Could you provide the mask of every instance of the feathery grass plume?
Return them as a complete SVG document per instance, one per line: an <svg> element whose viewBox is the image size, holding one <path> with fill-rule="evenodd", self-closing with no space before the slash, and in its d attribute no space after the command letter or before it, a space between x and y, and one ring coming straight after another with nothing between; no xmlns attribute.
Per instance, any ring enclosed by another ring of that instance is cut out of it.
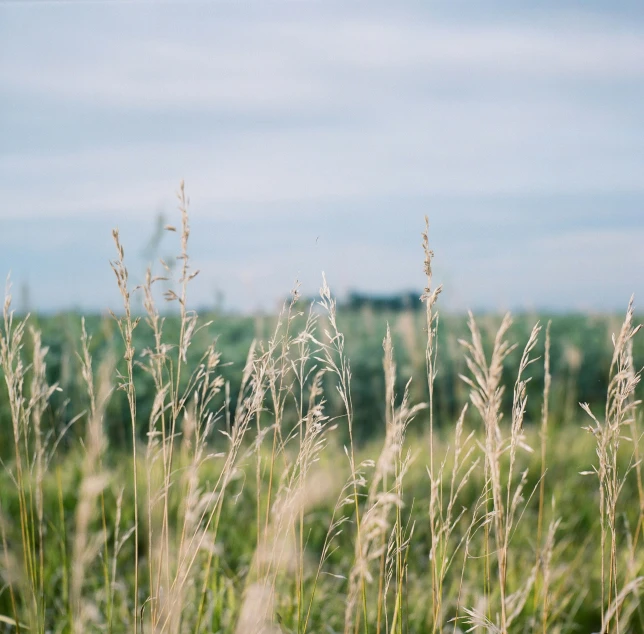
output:
<svg viewBox="0 0 644 634"><path fill-rule="evenodd" d="M179 632L189 603L196 604L196 627L198 631L204 614L206 594L215 546L216 534L209 534L208 528L223 500L224 490L204 491L198 473L206 461L226 455L207 453L208 443L221 412L212 411L211 405L224 386L224 381L218 370L220 357L213 344L209 345L193 371L187 375L187 352L194 335L211 323L199 325L197 314L187 309L188 285L198 272L191 273L188 251L189 230L188 209L189 202L182 182L179 193L181 220L181 252L177 259L182 261L179 295L170 289L166 293L166 299L179 302L181 324L178 342L169 345L163 339L163 322L154 303L152 284L166 278L154 276L148 271L143 289L147 321L154 335L155 348L143 352L150 359L144 368L153 377L156 393L150 419L146 460L148 464L148 509L150 561L150 617L153 630L161 632ZM172 530L168 514L170 494L179 493L181 501L176 531ZM208 557L202 587L198 591L194 567L202 550L207 551ZM161 465L160 477L154 481L155 463ZM155 524L161 528L160 534L152 529ZM182 441L178 451L177 440L180 436ZM161 509L154 510L160 501Z"/></svg>
<svg viewBox="0 0 644 634"><path fill-rule="evenodd" d="M552 377L550 371L550 337L551 321L549 321L546 328L544 354L544 385L542 406L541 411L540 443L541 449L541 474L539 488L539 507L537 533L537 543L540 545L542 533L542 527L544 503L545 485L545 478L547 455L548 425L549 405L549 400Z"/></svg>
<svg viewBox="0 0 644 634"><path fill-rule="evenodd" d="M586 429L594 435L597 444L596 451L599 465L593 465L593 472L598 476L600 500L599 504L601 539L600 547L602 604L604 611L602 618L602 632L610 632L614 621L615 631L620 632L620 608L627 595L620 588L617 546L617 509L619 496L634 465L632 460L624 470L620 469L618 458L620 445L625 436L626 429L632 427L639 401L634 399L635 390L641 379L641 372L634 372L629 346L642 325L633 326L634 314L633 297L631 297L623 324L617 336L613 336L613 353L609 373L609 381L604 418L601 422L593 413L587 403L580 404L593 421ZM610 551L606 557L606 545Z"/></svg>
<svg viewBox="0 0 644 634"><path fill-rule="evenodd" d="M472 532L478 516L474 512L464 533L453 543L452 536L459 524L465 520L467 508L463 507L457 510L457 503L461 493L480 463L480 458L472 459L475 449L472 443L474 435L473 431L463 440L463 436L465 416L468 408L466 404L463 408L455 426L452 454L452 466L449 478L449 491L446 505L444 501L444 485L447 454L433 475L427 466L427 471L430 483L429 521L431 539L430 562L433 586L436 594L433 601L433 610L431 623L433 632L442 631L444 620L444 591L443 586L448 572L456 556L467 540L467 536ZM454 622L458 623L458 600Z"/></svg>
<svg viewBox="0 0 644 634"><path fill-rule="evenodd" d="M381 609L380 603L381 589L384 585L385 615L388 631L402 631L404 624L404 585L407 572L407 558L414 528L411 518L405 523L402 516L402 508L404 504L404 491L403 482L412 460L412 454L409 450L403 455L403 447L408 426L419 411L426 409L426 402L410 406L410 391L411 379L407 381L400 406L396 407L396 365L394 361L394 349L388 324L386 334L383 344L384 354L383 366L385 375L386 415L385 443L376 464L371 490L382 484L382 492L389 490L395 495L394 508L395 515L388 542L391 546L381 556L378 598L378 619L377 626L379 630ZM393 615L389 624L389 614L386 603L392 576L395 582ZM389 488L388 481L389 475L393 475L393 486ZM388 570L387 583L385 583L384 570Z"/></svg>
<svg viewBox="0 0 644 634"><path fill-rule="evenodd" d="M104 491L108 481L108 476L103 467L103 457L107 448L107 441L104 431L104 413L113 390L111 380L116 362L110 354L100 364L96 386L90 349L91 339L87 332L84 317L81 321L81 350L78 355L81 375L88 397L87 423L83 447L85 452L81 469L82 477L75 517L75 538L72 549L70 584L69 593L71 626L73 631L81 632L85 630L90 612L96 609L95 605L84 599L82 594L87 567L101 551L104 587L106 620L110 632L113 620L113 590L116 572L110 578L107 522ZM99 534L90 534L90 523L96 512L95 503L100 497L100 516L103 531Z"/></svg>
<svg viewBox="0 0 644 634"><path fill-rule="evenodd" d="M291 348L294 344L293 329L295 320L302 315L296 308L300 297L299 290L299 284L297 282L291 293L291 300L282 308L273 335L268 344L266 359L269 365L266 374L271 403L272 425L272 443L268 467L269 471L269 477L263 530L260 526L260 531L264 535L264 539L268 538L270 515L274 492L278 455L282 460L286 469L288 466L288 458L285 453L285 442L282 432L287 401L292 394L291 377L292 369ZM260 462L260 453L256 454L258 469ZM260 427L258 419L256 424Z"/></svg>
<svg viewBox="0 0 644 634"><path fill-rule="evenodd" d="M45 609L44 599L45 567L44 539L45 533L43 485L46 467L46 461L43 428L43 416L49 404L50 398L58 387L48 385L46 373L46 356L49 349L42 346L42 339L40 331L33 327L29 328L32 344L31 382L28 409L34 441L32 465L31 469L34 479L34 489L36 514L38 553L38 598L40 603L39 612L44 615Z"/></svg>
<svg viewBox="0 0 644 634"><path fill-rule="evenodd" d="M29 625L37 631L41 631L39 620L37 591L39 584L36 576L37 572L35 560L37 555L34 551L34 543L32 537L33 526L30 521L31 507L27 491L27 480L30 460L29 453L29 427L26 418L26 398L24 394L25 375L27 371L24 365L21 354L26 326L26 320L14 322L14 314L11 307L11 285L7 279L3 315L4 328L0 340L0 358L6 386L12 426L15 464L14 469L9 472L9 476L16 488L18 496L23 568L23 574L19 576L23 586L21 594L28 600Z"/></svg>
<svg viewBox="0 0 644 634"><path fill-rule="evenodd" d="M40 332L34 328L29 329L32 346L32 362L27 366L23 360L23 351L29 314L22 320L15 320L12 308L11 287L8 279L3 310L3 328L0 334L0 366L4 375L13 435L14 465L12 469L5 465L9 478L16 488L18 497L23 572L17 576L21 586L21 595L27 603L28 623L31 631L44 632L46 615L44 584L45 580L45 567L44 538L46 530L44 515L43 485L47 467L46 442L42 427L42 420L52 395L58 388L57 384L49 385L46 376L46 357L48 349L43 347ZM9 582L14 612L17 608L13 582ZM4 526L3 528L3 550L7 549ZM15 613L14 617L18 630L21 622Z"/></svg>
<svg viewBox="0 0 644 634"><path fill-rule="evenodd" d="M324 343L314 339L320 350L319 360L326 366L330 374L335 375L337 379L336 389L343 404L346 417L349 440L349 446L344 448L349 461L353 505L355 516L356 538L356 553L362 552L362 538L360 500L359 490L365 486L366 482L362 473L363 465L357 465L356 458L354 436L354 415L350 384L351 380L350 362L345 352L345 338L338 328L336 300L332 296L324 273L323 282L320 291L319 305L324 309L329 326L324 332L326 339ZM362 575L358 575L360 580L362 599L362 616L365 629L367 628L367 607L366 588ZM348 606L345 614L353 611L353 605L350 611ZM345 632L348 626L345 622Z"/></svg>
<svg viewBox="0 0 644 634"><path fill-rule="evenodd" d="M455 514L455 508L459 495L478 465L479 460L470 461L474 450L470 443L473 437L472 431L463 442L462 436L466 406L462 411L455 428L453 459L447 505L443 504L443 487L445 458L437 468L435 461L434 426L434 385L437 373L437 358L438 354L437 337L439 314L435 309L438 296L442 291L442 284L433 289L433 277L432 266L434 254L429 247L429 223L426 215L425 220L425 230L422 235L422 245L425 256L424 269L427 280L427 284L421 299L426 304L426 329L427 333L426 356L426 368L429 397L429 416L430 420L429 441L429 463L427 471L430 482L429 517L430 539L430 564L432 580L432 609L430 621L434 632L443 628L443 585L450 566L459 549L466 541L466 537L474 527L476 516L472 516L471 523L464 535L454 546L450 546L451 535L465 514L465 509ZM461 472L462 467L467 464L465 472Z"/></svg>
<svg viewBox="0 0 644 634"><path fill-rule="evenodd" d="M468 352L467 364L474 379L462 377L471 388L471 399L483 419L486 432L486 440L484 449L486 473L490 483L493 514L493 528L500 599L500 630L505 633L512 622L508 615L507 597L507 567L510 538L527 476L525 471L516 484L514 471L517 449L522 448L531 451L525 442L523 432L523 423L527 401L526 387L529 380L523 378L524 371L536 360L529 357L537 343L540 326L536 324L531 333L522 355L514 388L512 412L509 437L503 433L500 423L502 387L500 383L503 361L515 346L510 346L505 339L505 335L511 324L510 316L506 315L496 336L489 366L483 348L480 333L470 312L471 343L463 342ZM502 479L501 458L506 452L509 456L509 465L505 487ZM488 558L489 548L486 542L486 561Z"/></svg>
<svg viewBox="0 0 644 634"><path fill-rule="evenodd" d="M641 422L641 411L636 408L635 415L631 417L631 422L630 429L633 446L633 453L640 510L637 527L635 533L634 546L636 546L644 525L644 484L642 477L640 446L642 435L638 430ZM633 337L627 341L626 348L626 352L628 372L631 376L635 376L636 372L633 355ZM631 394L630 398L632 403L635 395Z"/></svg>
<svg viewBox="0 0 644 634"><path fill-rule="evenodd" d="M393 348L389 326L383 345L385 352L384 364L386 391L386 427L384 444L375 465L366 500L362 510L360 523L361 539L356 541L354 560L350 573L345 615L345 634L349 634L359 628L359 617L355 614L361 594L366 597L366 586L374 580L370 569L372 561L378 561L386 553L387 535L392 522L391 513L396 512L394 523L395 544L394 548L396 584L392 629L396 623L402 625L401 609L403 576L404 572L403 559L408 544L403 539L403 528L400 512L403 502L403 480L411 460L411 453L403 454L403 444L407 427L418 411L424 408L425 403L410 407L408 401L408 384L399 410L395 406L395 382L396 370L393 358ZM363 606L364 630L368 632L367 611ZM393 484L388 484L389 476L393 476ZM380 589L384 585L381 578ZM379 605L378 614L382 611Z"/></svg>
<svg viewBox="0 0 644 634"><path fill-rule="evenodd" d="M146 458L147 519L148 535L149 587L154 596L159 596L162 582L168 587L170 576L169 564L163 553L170 553L169 512L170 475L173 467L167 439L169 433L167 420L171 406L168 402L171 386L167 369L170 364L169 354L172 346L164 342L163 337L164 320L160 315L155 302L153 292L153 285L160 281L169 281L166 276L153 276L149 266L142 289L144 295L143 304L146 315L145 321L154 336L154 348L144 349L141 356L148 361L137 364L152 377L155 393L148 423ZM161 517L155 512L154 495L153 491L159 491L162 501ZM153 469L159 459L162 465L161 483L153 482L158 470ZM161 535L155 540L152 534L154 523L161 524ZM152 623L156 621L156 601L150 606ZM151 551L154 542L165 545L156 554ZM172 226L165 230L175 230ZM156 580L154 571L156 567Z"/></svg>
<svg viewBox="0 0 644 634"><path fill-rule="evenodd" d="M276 595L283 585L280 581L284 573L289 582L285 585L290 593L295 587L298 621L303 613L302 599L303 579L297 577L303 574L303 544L300 540L304 527L299 523L304 521L304 508L324 492L323 480L309 482L309 474L326 442L324 438L327 418L323 411L323 401L317 402L321 394L321 372L315 378L311 389L310 408L307 414L307 424L293 462L285 466L270 508L270 522L253 557L253 579L248 587L245 601L252 601L253 593L258 584L269 592L271 607L274 602ZM256 610L257 626L261 623L272 623L273 613ZM290 441L298 437L297 426L284 440L284 451Z"/></svg>
<svg viewBox="0 0 644 634"><path fill-rule="evenodd" d="M302 454L304 457L298 466L298 486L303 492L307 475L313 464L319 462L320 456L328 441L327 434L336 428L325 414L326 399L324 397L323 381L326 368L319 368L315 358L318 350L311 348L312 336L316 329L318 321L314 303L311 302L303 330L293 342L297 347L297 357L292 362L293 372L296 382L294 399L298 422L296 426L299 444L298 459ZM305 583L305 529L304 506L300 504L297 531L297 544L298 564L296 578L296 593L298 610L297 617L298 630L302 630L305 619L304 587ZM309 394L307 405L305 392L308 388ZM312 443L314 434L320 439Z"/></svg>
<svg viewBox="0 0 644 634"><path fill-rule="evenodd" d="M204 570L197 617L198 630L204 615L206 597L213 569L217 568L217 561L218 556L216 544L224 502L228 488L237 473L242 473L238 462L246 456L242 451L251 424L263 407L267 386L266 378L268 363L265 356L256 357L256 349L253 344L249 352L241 382L240 394L234 417L234 423L229 426L227 430L218 430L226 440L227 449L218 456L223 458L223 463L216 480L208 495L209 504L204 505L199 515L199 525L202 529L188 538L186 544L186 560L181 562L181 569L185 571L183 575L174 580L173 585L185 583L194 566L199 551L206 545L211 545L207 549L207 559ZM230 403L226 400L224 407L228 410ZM250 454L256 450L251 445Z"/></svg>
<svg viewBox="0 0 644 634"><path fill-rule="evenodd" d="M328 493L328 476L317 477L311 472L326 444L326 435L331 428L324 410L322 379L327 370L312 363L314 353L309 345L315 342L314 332L316 316L311 306L303 329L295 338L292 334L294 322L301 314L294 310L299 295L294 291L289 307L283 311L267 349L262 358L266 368L266 379L272 417L273 442L270 450L266 508L268 523L260 522L261 506L257 510L258 544L253 560L253 574L249 578L237 631L261 631L273 622L273 607L283 574L296 579L294 584L298 629L306 628L304 597L304 508ZM260 445L266 435L259 427L255 444L257 488L258 498L261 491L260 465L261 461ZM292 398L298 417L292 428L282 433L287 400ZM281 456L282 467L280 481L275 494L272 493L277 456ZM253 611L248 605L257 602L259 588L261 600ZM296 442L295 456L291 457L289 447ZM304 399L307 389L309 393L307 406ZM248 620L252 612L255 620L252 624ZM294 359L291 354L293 349L297 351ZM287 586L293 589L293 584L289 582Z"/></svg>
<svg viewBox="0 0 644 634"><path fill-rule="evenodd" d="M436 364L438 351L437 342L437 334L439 315L434 309L438 296L442 290L442 285L433 289L433 276L432 265L434 254L429 245L429 219L425 215L425 229L422 235L422 245L424 253L424 270L426 278L426 286L420 299L425 303L426 315L426 333L427 337L425 355L428 391L429 395L429 467L428 471L431 483L439 480L435 470L434 453L434 387L437 370ZM440 609L440 577L435 558L432 562L432 611L431 622L435 623ZM436 537L433 533L435 526L430 521L430 531L431 539L430 550L433 549ZM430 496L430 514L437 515L437 509L431 507L437 501Z"/></svg>
<svg viewBox="0 0 644 634"><path fill-rule="evenodd" d="M198 472L203 462L209 458L206 454L206 443L215 423L215 414L210 411L210 404L223 386L223 380L216 370L220 359L213 345L209 346L195 370L186 375L187 352L194 335L209 323L198 326L197 314L187 308L188 285L198 272L191 271L188 249L190 231L188 215L189 200L182 181L178 195L181 218L180 255L176 258L182 262L178 293L170 288L164 293L167 301L178 301L180 326L178 341L174 344L166 343L163 334L164 319L160 315L154 300L153 284L168 278L154 276L149 268L142 289L147 323L154 336L154 348L142 350L142 358L148 362L134 361L133 333L139 320L132 317L127 271L123 262L124 252L115 230L114 234L119 258L112 264L124 300L125 316L117 320L126 348L127 376L121 377L121 387L127 392L132 428L135 511L135 561L138 562L138 472L136 418L136 400L133 369L135 365L151 375L156 392L149 420L145 458L146 468L143 474L147 492L148 553L147 558L149 596L141 610L141 627L146 606L151 628L155 631L179 632L181 620L180 615L186 600L188 585L194 590L192 569L200 550L209 540L206 533L218 505L217 498L223 491L206 493L200 490ZM169 500L172 492L180 493L183 502L177 531L171 529L169 514ZM134 627L136 633L139 618L138 603L139 569L135 562L135 610ZM182 450L177 456L176 441L183 434ZM177 469L181 470L183 478L176 478ZM227 475L226 464L220 477Z"/></svg>
<svg viewBox="0 0 644 634"><path fill-rule="evenodd" d="M537 620L539 594L541 597L540 617L542 629L542 634L547 634L549 623L549 612L552 599L550 590L552 579L552 569L551 565L555 544L555 535L561 523L561 518L551 519L545 541L542 545L542 529L544 517L545 485L545 479L547 467L547 447L549 435L549 409L552 378L550 367L551 363L551 321L547 322L544 349L544 385L541 412L541 422L539 434L541 450L540 461L539 495L537 529L537 578L534 585L534 598L535 624ZM561 607L567 604L567 600L560 600ZM553 497L552 505L554 513L555 502ZM537 584L541 578L541 585Z"/></svg>
<svg viewBox="0 0 644 634"><path fill-rule="evenodd" d="M437 370L436 362L438 351L436 338L437 334L439 315L434 309L438 296L442 291L442 284L433 289L433 273L432 266L434 253L429 246L429 220L425 215L425 229L422 235L422 244L425 257L424 264L424 270L426 277L426 286L420 299L425 303L426 311L426 332L427 336L426 351L427 380L429 393L429 413L430 427L429 431L430 459L430 472L434 475L434 445L433 441L434 427L433 413L434 405L434 386Z"/></svg>
<svg viewBox="0 0 644 634"><path fill-rule="evenodd" d="M512 323L509 313L505 315L497 332L489 364L484 351L481 333L470 311L468 325L471 335L471 343L463 340L458 341L467 349L466 363L474 379L461 375L461 379L471 388L470 399L483 420L485 433L484 456L484 469L486 508L485 516L494 519L497 508L493 502L493 509L489 509L489 499L496 496L498 503L502 505L501 484L498 461L500 457L501 430L500 425L502 416L501 405L504 387L501 383L503 367L503 363L509 354L515 349L516 345L511 345L504 339ZM484 556L485 569L484 582L486 598L488 605L491 591L491 569L489 535L491 522L484 521Z"/></svg>
<svg viewBox="0 0 644 634"><path fill-rule="evenodd" d="M179 195L182 226L180 241L182 253L176 258L182 261L179 295L170 288L165 293L166 299L179 301L180 329L178 342L166 343L163 332L164 320L160 315L154 299L153 284L169 279L163 276L153 276L149 267L143 287L146 322L154 336L154 348L143 350L142 355L148 362L137 364L152 377L156 393L150 415L146 459L149 588L152 593L148 600L151 625L156 630L177 631L180 621L177 617L186 599L186 585L191 578L190 571L181 567L193 559L185 549L189 539L192 545L203 542L203 537L195 541L194 536L201 531L197 519L206 513L205 508L214 496L202 492L199 486L198 470L207 459L206 446L217 418L209 407L223 386L223 379L217 371L220 357L213 344L207 347L195 369L182 382L182 370L187 364L187 352L193 336L211 322L198 326L197 314L187 309L188 284L197 274L190 272L188 249L189 229L187 196L182 182ZM173 492L179 492L182 500L176 532L172 530L169 517L169 499ZM176 441L182 436L181 450L177 454ZM183 473L181 478L177 478L177 472ZM176 231L173 226L166 230Z"/></svg>
<svg viewBox="0 0 644 634"><path fill-rule="evenodd" d="M529 357L537 344L541 327L537 324L533 328L522 355L514 387L511 426L509 442L509 465L506 489L506 502L505 509L506 515L504 519L503 566L503 572L501 576L502 586L506 584L507 570L507 555L510 537L515 521L517 508L520 502L523 489L523 482L527 475L527 471L522 476L521 481L512 492L512 489L517 450L521 448L529 452L534 450L526 443L523 426L527 404L527 385L531 378L524 378L524 374L528 367L539 359Z"/></svg>
<svg viewBox="0 0 644 634"><path fill-rule="evenodd" d="M139 318L133 318L131 304L131 295L129 287L129 274L124 262L125 252L121 243L118 229L114 229L112 233L117 252L117 258L110 262L123 301L124 313L122 317L113 316L118 326L125 348L123 357L126 364L126 374L118 373L118 388L124 391L127 396L130 420L132 446L134 509L134 557L133 612L134 634L138 633L139 593L139 524L138 469L137 446L138 442L137 431L136 389L134 382L134 361L135 351L133 337L134 331L138 325Z"/></svg>
<svg viewBox="0 0 644 634"><path fill-rule="evenodd" d="M644 483L642 479L640 444L642 437L638 430L641 425L641 410L636 406L630 425L630 440L633 444L633 455L634 467L639 503L639 514L634 534L631 538L630 528L626 525L626 535L629 542L629 556L627 566L626 577L630 580L634 579L641 568L642 564L638 546L642 531L644 527ZM628 371L631 376L635 376L636 372L633 355L633 340L631 337L626 344L626 351ZM644 623L644 607L639 600L636 604L640 623ZM629 399L634 403L635 397L633 393Z"/></svg>

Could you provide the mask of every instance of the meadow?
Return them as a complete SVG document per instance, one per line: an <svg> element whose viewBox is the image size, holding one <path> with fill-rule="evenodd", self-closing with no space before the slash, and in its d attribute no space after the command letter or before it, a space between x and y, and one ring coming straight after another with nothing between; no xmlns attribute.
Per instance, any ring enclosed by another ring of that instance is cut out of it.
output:
<svg viewBox="0 0 644 634"><path fill-rule="evenodd" d="M127 252L116 231L113 269L124 307L114 315L21 316L12 311L10 289L5 300L0 355L4 386L0 403L0 632L168 632L401 634L405 632L644 632L642 529L644 493L641 464L640 366L644 351L632 304L625 298L625 315L440 315L440 288L433 283L430 237L424 233L418 259L428 279L417 310L391 311L340 308L324 279L317 299L309 303L295 291L279 315L237 316L190 310L190 285L197 272L189 258L190 231L187 202L182 189L179 225L167 229L177 237L178 267L149 271L142 285L134 289L127 270Z"/></svg>

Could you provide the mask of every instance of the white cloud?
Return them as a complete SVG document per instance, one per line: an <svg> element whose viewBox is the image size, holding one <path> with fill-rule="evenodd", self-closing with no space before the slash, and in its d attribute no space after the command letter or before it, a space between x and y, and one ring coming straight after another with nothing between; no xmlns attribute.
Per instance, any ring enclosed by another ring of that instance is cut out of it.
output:
<svg viewBox="0 0 644 634"><path fill-rule="evenodd" d="M103 106L151 109L165 108L268 111L289 111L323 105L345 108L363 100L363 89L374 87L373 74L386 86L387 80L402 76L407 80L466 75L471 79L503 76L527 81L537 79L640 80L644 75L644 41L641 32L627 24L605 24L578 16L573 20L556 15L549 21L530 25L520 21L477 23L441 21L411 10L355 12L337 7L333 12L316 3L288 18L254 17L251 13L228 15L225 9L180 18L159 8L139 14L140 30L128 29L114 12L109 20L102 19L105 8L86 15L84 20L33 31L31 37L11 39L5 44L13 62L0 67L0 84L35 95Z"/></svg>
<svg viewBox="0 0 644 634"><path fill-rule="evenodd" d="M68 132L43 154L36 150L0 155L4 196L0 217L69 215L129 209L134 214L149 215L161 205L174 204L172 194L180 177L186 178L195 200L204 211L217 202L334 199L365 196L641 190L641 118L627 100L606 95L601 80L625 82L631 91L644 73L644 36L630 25L566 19L535 23L441 21L409 10L332 11L310 4L286 19L254 17L248 12L191 11L183 18L159 6L149 16L141 6L137 19L126 25L104 7L52 28L48 21L32 31L32 39L9 34L6 45L13 63L0 66L0 86L34 103L61 99L82 116L93 112L96 132L101 125L101 109L121 113L99 144L81 137L92 129L69 127ZM128 114L141 109L146 112L168 111L187 125L196 108L206 113L186 142L180 142L160 121L155 140L142 140L128 124ZM238 124L220 123L215 113L228 111ZM294 114L305 113L309 119L293 125ZM282 119L266 122L271 113Z"/></svg>
<svg viewBox="0 0 644 634"><path fill-rule="evenodd" d="M590 106L582 111L553 99L529 106L518 103L496 104L427 104L428 111L417 104L401 107L397 112L373 114L350 126L305 125L294 131L263 129L221 135L204 133L203 138L190 142L140 143L55 152L50 155L23 153L0 156L3 190L0 217L26 216L46 217L126 210L133 214L149 215L162 206L175 207L174 193L181 178L186 179L198 213L227 213L224 203L324 200L410 195L446 195L604 192L642 190L640 153L616 136L626 135L625 125L612 111Z"/></svg>
<svg viewBox="0 0 644 634"><path fill-rule="evenodd" d="M2 45L0 123L4 112L13 123L0 131L11 151L0 152L0 219L61 219L61 225L51 236L65 252L66 236L80 216L146 219L161 209L174 210L179 179L185 178L192 198L194 218L254 216L336 213L358 201L374 201L374 215L403 217L412 211L379 200L486 197L516 196L519 202L499 216L516 219L507 242L491 242L496 253L462 252L444 271L453 281L453 305L484 303L487 281L498 280L493 301L529 304L532 291L546 302L591 301L595 282L587 273L592 262L604 262L595 275L620 294L642 263L635 245L641 234L615 229L616 233L566 234L538 244L525 217L537 212L521 207L521 196L605 195L607 204L623 191L642 196L641 164L644 135L639 104L644 96L644 32L641 24L552 10L550 17L531 22L517 14L511 19L438 17L417 5L360 7L317 3L280 5L278 16L240 6L206 3L190 7L117 5L50 10L42 19L0 25ZM316 283L320 268L348 276L339 286L404 285L414 259L383 238L367 245L354 230L328 259L315 261L315 276L304 262L311 250L293 245L276 256L267 243L256 255L266 279L257 282L266 295L280 295L300 268ZM453 221L446 210L433 210L445 226L493 216L490 206L468 205ZM212 263L212 270L234 270L239 302L244 303L242 265L231 266L232 255ZM589 217L559 205L574 227L583 227ZM245 280L253 278L256 262L246 262ZM6 246L21 240L19 232L3 239Z"/></svg>

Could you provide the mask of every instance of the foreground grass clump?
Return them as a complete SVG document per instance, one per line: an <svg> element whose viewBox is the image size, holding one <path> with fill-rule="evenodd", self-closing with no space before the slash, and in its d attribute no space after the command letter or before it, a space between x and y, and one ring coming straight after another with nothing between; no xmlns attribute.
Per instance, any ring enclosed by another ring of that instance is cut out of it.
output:
<svg viewBox="0 0 644 634"><path fill-rule="evenodd" d="M195 362L191 346L205 326L188 307L189 283L196 274L190 265L187 199L181 189L180 278L164 297L178 305L180 327L171 340L157 305L156 278L150 270L142 287L131 289L123 247L115 231L117 255L113 264L124 310L114 318L122 340L120 359L108 350L97 365L84 323L78 347L78 377L74 403L77 414L62 426L51 406L59 388L48 383L47 353L38 330L13 316L9 294L5 303L0 356L11 423L12 450L0 478L0 630L39 632L344 632L631 632L643 630L641 533L644 510L636 390L640 377L633 362L633 305L614 338L604 411L586 406L587 428L552 425L549 406L552 384L549 326L535 325L518 348L509 341L511 317L504 317L489 347L472 316L462 346L466 368L461 379L470 399L451 423L436 411L435 380L440 367L437 302L440 290L432 285L432 255L425 232L425 331L423 375L401 384L390 328L382 332L383 391L371 393L384 419L380 435L365 445L358 442L351 367L334 300L325 280L318 301L303 311L296 291L266 340L252 343L237 386L227 380L217 342L212 340ZM120 394L126 404L122 424L129 434L131 451L110 447L105 428L106 412ZM529 384L539 367L544 389L537 397ZM152 390L152 403L141 412L141 384ZM141 293L145 313L139 316L133 308L132 293ZM148 329L150 345L137 349L137 332ZM507 376L507 359L516 357L516 375Z"/></svg>

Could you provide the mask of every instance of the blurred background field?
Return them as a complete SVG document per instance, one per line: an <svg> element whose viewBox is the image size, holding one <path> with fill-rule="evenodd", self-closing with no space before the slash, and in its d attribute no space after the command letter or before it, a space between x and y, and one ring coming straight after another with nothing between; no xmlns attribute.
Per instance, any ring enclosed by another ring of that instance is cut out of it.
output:
<svg viewBox="0 0 644 634"><path fill-rule="evenodd" d="M426 327L424 311L419 292L414 296L419 309L389 310L372 306L370 296L363 296L360 307L339 303L338 322L346 338L347 352L351 361L353 397L356 411L356 435L363 443L380 435L384 427L384 377L382 365L382 341L388 323L395 343L399 393L412 376L411 392L415 402L428 401L427 384L424 380ZM611 336L618 330L624 316L617 314L531 314L515 315L511 335L516 342L525 341L534 325L551 323L551 371L553 378L550 411L552 424L557 427L578 427L584 415L578 403L589 403L593 409L601 409L605 401L612 350ZM70 312L47 316L32 315L30 322L43 331L43 343L48 347L48 381L59 384L63 391L53 395L51 415L60 430L81 411L86 391L79 373L78 345L81 329L81 315ZM254 339L266 342L274 331L277 316L268 314L244 315L202 311L200 318L208 326L196 333L188 354L189 364L195 364L214 340L221 357L221 374L231 387L231 402L235 402L248 352ZM452 425L469 396L469 388L458 376L468 373L460 340L468 339L467 315L441 315L438 336L440 363L435 383L435 406L438 427ZM123 354L116 324L111 316L87 315L87 329L92 335L92 355L99 361L109 350ZM116 394L109 405L105 426L111 442L117 447L128 448L130 434L127 419L127 404L123 394ZM140 435L144 436L155 393L150 377L139 369L137 373L137 404L141 420ZM529 389L528 425L539 424L543 386L543 366L535 365ZM476 316L489 348L502 316L490 313ZM153 347L153 333L143 326L135 331L134 346L139 351ZM164 326L169 339L177 340L180 326L180 318L169 312ZM10 452L8 405L4 400L2 414L3 448ZM520 360L518 351L506 361L506 376L514 377ZM644 342L635 339L635 359L644 359ZM339 415L342 404L330 394L331 415ZM308 312L309 302L300 299L298 310ZM511 406L511 396L508 392L504 405L506 414ZM419 421L417 431L424 431L423 423ZM383 302L382 298L374 297L373 303ZM409 300L406 293L399 299Z"/></svg>

